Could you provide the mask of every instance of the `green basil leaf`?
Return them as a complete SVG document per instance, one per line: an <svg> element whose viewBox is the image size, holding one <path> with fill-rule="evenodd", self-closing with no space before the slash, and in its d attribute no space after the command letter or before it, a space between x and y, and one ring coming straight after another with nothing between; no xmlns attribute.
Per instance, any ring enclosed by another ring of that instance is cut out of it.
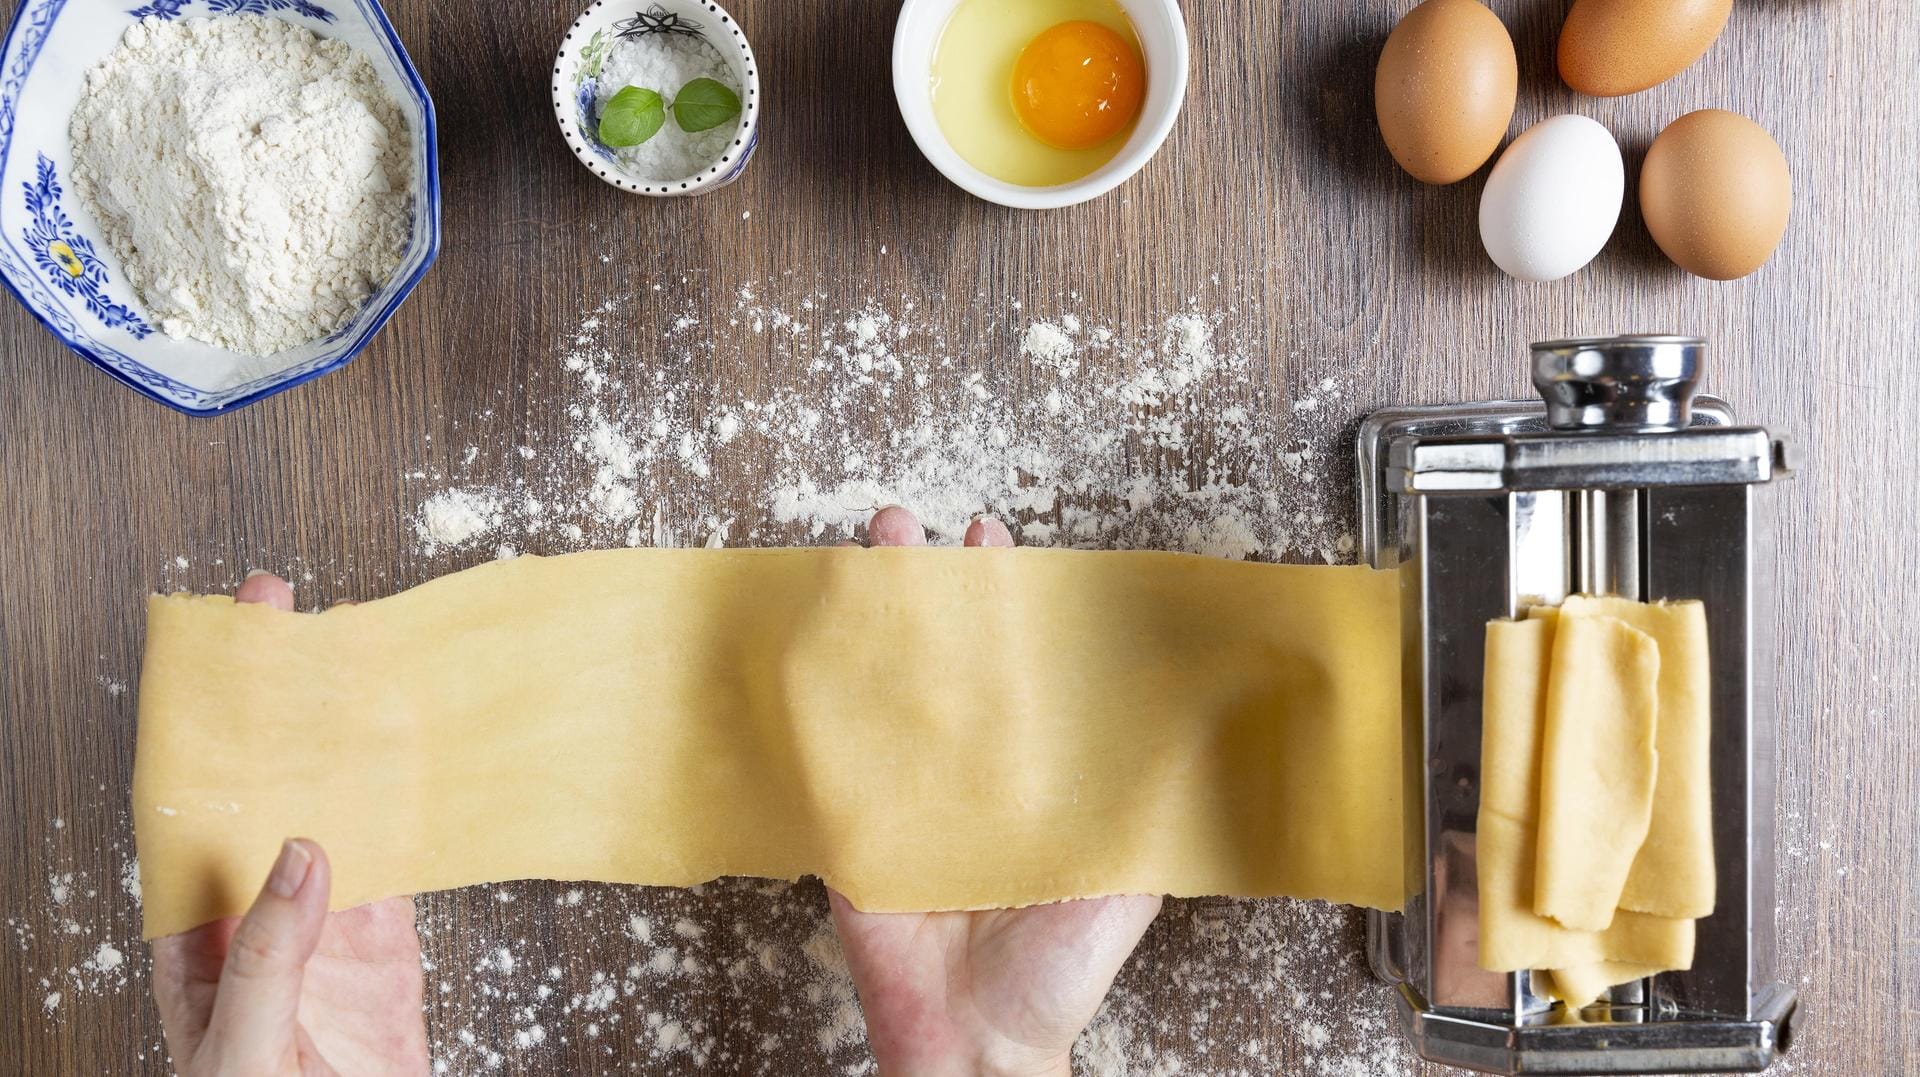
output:
<svg viewBox="0 0 1920 1077"><path fill-rule="evenodd" d="M603 109L599 122L598 137L601 142L610 147L628 147L642 144L655 135L664 123L665 111L663 100L657 91L629 85L617 93Z"/></svg>
<svg viewBox="0 0 1920 1077"><path fill-rule="evenodd" d="M704 131L717 127L739 115L742 105L737 94L721 83L709 78L697 78L686 84L675 98L672 106L675 118L682 130L690 133Z"/></svg>

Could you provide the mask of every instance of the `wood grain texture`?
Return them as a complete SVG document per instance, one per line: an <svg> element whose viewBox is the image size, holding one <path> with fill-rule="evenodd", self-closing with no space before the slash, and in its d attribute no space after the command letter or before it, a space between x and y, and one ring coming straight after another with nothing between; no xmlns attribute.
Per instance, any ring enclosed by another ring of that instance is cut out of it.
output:
<svg viewBox="0 0 1920 1077"><path fill-rule="evenodd" d="M132 762L133 698L143 596L152 588L230 589L247 568L325 564L302 603L384 595L458 566L416 553L406 520L419 503L409 472L451 472L460 446L565 439L561 386L539 376L554 346L601 297L686 274L681 299L717 311L739 283L800 271L847 307L869 296L922 297L979 369L1019 382L1013 329L964 296L1027 297L1040 308L1068 286L1115 320L1170 310L1212 274L1243 300L1228 318L1239 336L1265 344L1267 385L1280 395L1328 357L1364 376L1340 405L1354 417L1384 404L1521 395L1528 340L1598 332L1684 330L1713 340L1708 388L1802 445L1809 464L1776 490L1782 742L1780 965L1803 999L1796 1073L1896 1073L1920 1068L1916 722L1920 510L1896 467L1920 437L1911 344L1920 332L1920 31L1900 5L1783 0L1742 3L1708 58L1676 81L1624 100L1576 99L1552 74L1561 3L1494 0L1520 48L1522 125L1564 110L1595 116L1621 137L1632 173L1660 125L1693 107L1729 107L1775 132L1795 172L1795 215L1781 250L1756 277L1726 286L1691 279L1663 261L1631 206L1599 261L1567 281L1530 287L1501 278L1479 250L1474 216L1483 173L1450 189L1423 188L1395 170L1372 125L1372 60L1403 3L1190 3L1195 65L1185 115L1161 156L1116 195L1057 214L1020 214L968 199L921 160L895 115L888 77L893 3L737 1L763 64L766 104L761 151L741 183L696 201L648 202L605 187L576 164L553 129L546 91L552 48L576 12L570 3L392 0L391 14L440 107L446 235L441 261L371 349L343 371L225 418L191 421L138 399L66 352L13 303L0 316L0 865L0 1073L161 1072L165 1061L127 899L113 878L131 849L124 794ZM1124 975L1133 1039L1192 1073L1308 1073L1339 1057L1384 1073L1409 1068L1387 1042L1388 993L1365 976L1356 917L1320 909L1202 901L1171 904ZM457 1056L461 1033L510 1044L524 1000L454 966L499 944L559 971L556 990L578 996L619 952L631 915L691 925L749 956L765 940L802 968L824 904L817 890L731 886L700 895L637 891L589 896L594 915L509 919L496 892L456 892L422 899L435 1051ZM501 1060L507 1072L684 1071L689 1055L660 1056L645 1015L662 1013L715 1040L707 1067L718 1072L838 1073L860 1064L860 1046L818 1034L797 978L645 979L613 1006L604 1036L575 1035ZM767 520L768 508L730 494L750 460L665 496L671 511ZM800 360L771 347L743 363L686 362L687 385L782 385ZM129 949L130 968L47 1009L44 998L106 940ZM1226 950L1248 968L1273 966L1291 939L1293 985L1258 977L1196 987L1187 970ZM1316 1038L1301 1031L1292 991L1336 997L1345 1016ZM564 887L528 884L516 901L564 902ZM1301 948L1327 922L1345 925L1341 945ZM71 871L79 885L58 908L48 894ZM876 411L875 438L904 419Z"/></svg>

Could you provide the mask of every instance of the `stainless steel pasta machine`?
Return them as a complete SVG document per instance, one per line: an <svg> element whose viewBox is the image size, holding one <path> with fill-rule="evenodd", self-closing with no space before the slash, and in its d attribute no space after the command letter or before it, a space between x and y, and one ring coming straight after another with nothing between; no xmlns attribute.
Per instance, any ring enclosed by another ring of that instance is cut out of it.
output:
<svg viewBox="0 0 1920 1077"><path fill-rule="evenodd" d="M1694 394L1705 342L1677 336L1621 336L1534 344L1531 375L1543 399L1400 409L1373 414L1357 437L1361 550L1374 566L1403 573L1406 803L1408 898L1401 912L1369 914L1369 958L1377 976L1397 986L1405 1031L1419 1055L1438 1062L1503 1074L1639 1074L1762 1070L1790 1045L1796 993L1775 976L1773 790L1776 769L1766 486L1790 471L1788 446L1760 428L1735 425L1727 403ZM1485 624L1579 593L1704 601L1710 632L1712 797L1718 899L1712 915L1698 922L1694 968L1628 983L1575 1015L1536 989L1535 973L1495 973L1479 968L1475 860Z"/></svg>

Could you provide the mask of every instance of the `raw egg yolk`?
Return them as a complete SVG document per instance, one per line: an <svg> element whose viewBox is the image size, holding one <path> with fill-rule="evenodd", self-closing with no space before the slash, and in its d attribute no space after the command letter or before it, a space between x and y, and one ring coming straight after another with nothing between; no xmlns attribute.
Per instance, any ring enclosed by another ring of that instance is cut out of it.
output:
<svg viewBox="0 0 1920 1077"><path fill-rule="evenodd" d="M1144 63L1135 48L1121 35L1097 22L1067 21L1043 31L1026 46L1016 62L1012 84L1013 107L1025 127L1040 140L1059 148L1073 150L1090 148L1104 143L1132 123L1140 111L1145 89Z"/></svg>

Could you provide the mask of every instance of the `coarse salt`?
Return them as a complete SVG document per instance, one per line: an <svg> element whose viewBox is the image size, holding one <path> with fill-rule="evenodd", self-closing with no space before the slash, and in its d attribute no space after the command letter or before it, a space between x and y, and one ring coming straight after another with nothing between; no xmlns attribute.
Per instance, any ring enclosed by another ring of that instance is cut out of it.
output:
<svg viewBox="0 0 1920 1077"><path fill-rule="evenodd" d="M727 61L713 45L699 35L665 32L617 38L611 47L598 76L596 117L602 114L613 97L630 85L655 91L668 105L668 118L651 138L639 145L614 149L615 155L625 169L637 177L658 181L679 181L690 177L717 161L739 131L739 122L727 122L705 131L690 133L682 130L672 115L671 103L684 85L697 78L713 79L739 95L741 89Z"/></svg>

